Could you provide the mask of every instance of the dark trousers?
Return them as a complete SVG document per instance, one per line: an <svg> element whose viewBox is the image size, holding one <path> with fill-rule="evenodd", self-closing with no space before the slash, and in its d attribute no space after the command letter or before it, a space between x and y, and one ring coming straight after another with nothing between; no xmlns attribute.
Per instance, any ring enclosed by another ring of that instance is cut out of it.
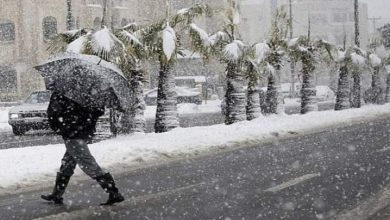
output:
<svg viewBox="0 0 390 220"><path fill-rule="evenodd" d="M97 163L95 159L91 154L87 144L86 140L80 139L66 139L65 141L66 151L64 157L63 155L62 164L59 172L66 176L72 176L77 164L81 169L82 171L92 178L95 179L106 174L102 169Z"/></svg>

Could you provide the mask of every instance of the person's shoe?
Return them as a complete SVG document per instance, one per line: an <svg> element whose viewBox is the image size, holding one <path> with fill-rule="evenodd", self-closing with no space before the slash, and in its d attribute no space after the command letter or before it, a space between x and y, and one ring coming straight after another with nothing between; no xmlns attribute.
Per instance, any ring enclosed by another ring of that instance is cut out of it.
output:
<svg viewBox="0 0 390 220"><path fill-rule="evenodd" d="M109 196L108 200L104 203L100 204L101 205L112 205L116 203L120 203L120 202L124 201L124 197L118 192L116 193L110 193Z"/></svg>
<svg viewBox="0 0 390 220"><path fill-rule="evenodd" d="M107 201L106 202L101 204L102 205L113 205L114 203L118 203L124 201L124 197L120 194L118 189L115 184L115 182L111 174L110 173L106 173L106 174L96 178L97 181L104 190L108 193L109 193L109 197Z"/></svg>
<svg viewBox="0 0 390 220"><path fill-rule="evenodd" d="M63 199L62 197L58 197L54 195L50 194L51 195L41 195L41 198L47 201L54 202L56 204L62 205L63 203Z"/></svg>
<svg viewBox="0 0 390 220"><path fill-rule="evenodd" d="M63 200L62 195L63 195L68 184L70 179L70 176L66 176L61 173L58 172L57 175L55 185L52 193L48 195L41 195L41 198L47 201L53 202L56 204L63 204Z"/></svg>

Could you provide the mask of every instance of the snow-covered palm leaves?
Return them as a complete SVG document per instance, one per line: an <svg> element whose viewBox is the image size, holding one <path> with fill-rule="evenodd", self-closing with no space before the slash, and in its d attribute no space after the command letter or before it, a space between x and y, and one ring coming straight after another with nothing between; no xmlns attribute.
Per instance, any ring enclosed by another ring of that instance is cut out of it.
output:
<svg viewBox="0 0 390 220"><path fill-rule="evenodd" d="M70 43L71 43L82 36L84 36L93 30L85 29L77 29L79 30L75 30L67 31L63 33L59 33L50 43L48 49L49 52L54 54L60 52L65 52L67 49Z"/></svg>

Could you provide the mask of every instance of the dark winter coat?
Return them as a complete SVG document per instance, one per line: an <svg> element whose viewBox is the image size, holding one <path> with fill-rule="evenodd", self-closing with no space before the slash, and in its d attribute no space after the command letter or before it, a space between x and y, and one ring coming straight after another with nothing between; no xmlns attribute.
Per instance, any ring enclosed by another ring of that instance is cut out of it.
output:
<svg viewBox="0 0 390 220"><path fill-rule="evenodd" d="M96 123L99 117L104 114L104 107L100 108L88 108L84 107L60 94L53 92L47 112L50 126L57 134L61 135L65 139L84 139L89 140L93 137L96 130Z"/></svg>

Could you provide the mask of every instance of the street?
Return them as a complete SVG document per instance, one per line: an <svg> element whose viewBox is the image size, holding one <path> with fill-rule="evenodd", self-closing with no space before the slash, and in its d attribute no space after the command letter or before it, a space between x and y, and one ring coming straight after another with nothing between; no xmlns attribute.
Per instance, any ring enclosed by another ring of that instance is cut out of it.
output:
<svg viewBox="0 0 390 220"><path fill-rule="evenodd" d="M194 158L189 158L169 163L138 169L116 177L119 187L128 200L113 207L102 208L97 205L106 199L106 195L93 180L72 182L65 196L65 206L56 206L39 200L39 194L51 192L50 188L45 190L4 197L0 198L0 213L3 219L30 219L54 215L65 212L64 217L71 218L73 214L78 219L265 219L269 220L278 219L328 219L343 211L354 207L377 192L383 187L390 183L389 174L390 153L389 142L390 119L381 119L366 123L359 123L312 134L285 139L275 140L268 144L254 144L250 146L242 146L238 149ZM47 219L58 219L57 215Z"/></svg>

